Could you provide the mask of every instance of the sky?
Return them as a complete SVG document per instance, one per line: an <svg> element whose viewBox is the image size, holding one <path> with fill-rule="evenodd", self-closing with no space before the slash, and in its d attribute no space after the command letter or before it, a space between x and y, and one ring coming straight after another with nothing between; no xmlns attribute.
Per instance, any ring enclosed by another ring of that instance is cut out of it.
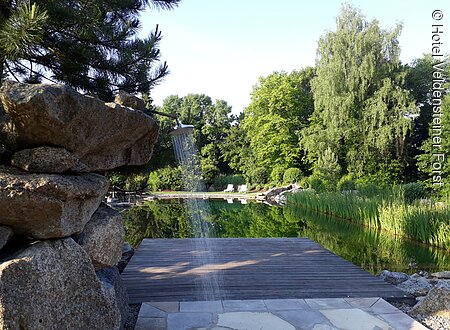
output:
<svg viewBox="0 0 450 330"><path fill-rule="evenodd" d="M171 11L150 9L142 15L142 28L140 32L142 36L147 35L158 24L163 36L160 46L162 60L167 61L170 73L163 82L152 90L151 95L156 105L161 105L164 99L170 95L184 96L190 93L202 93L210 96L213 100L222 99L232 106L233 113L239 113L250 103L252 90L259 77L266 76L275 71L286 71L299 70L308 66L314 66L318 41L326 32L335 30L335 22L343 2L330 0L310 1L293 0L275 1L247 0L183 0L178 7ZM432 24L443 24L442 47L446 53L450 53L450 0L412 0L408 1L394 0L354 0L347 2L361 10L368 20L377 19L383 29L392 29L398 22L403 24L402 34L399 39L401 50L400 60L406 64L432 50ZM443 14L442 20L438 21L432 19L433 10L441 10Z"/></svg>

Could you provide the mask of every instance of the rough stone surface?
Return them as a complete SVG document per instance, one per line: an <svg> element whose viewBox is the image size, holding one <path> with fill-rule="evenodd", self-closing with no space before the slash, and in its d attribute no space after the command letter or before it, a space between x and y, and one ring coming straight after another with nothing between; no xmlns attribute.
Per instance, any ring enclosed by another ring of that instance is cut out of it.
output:
<svg viewBox="0 0 450 330"><path fill-rule="evenodd" d="M0 90L0 98L5 111L10 118L13 126L10 130L16 132L16 141L20 149L31 148L46 145L63 147L72 153L92 171L112 169L124 165L139 165L149 162L158 133L158 126L155 120L141 111L122 106L115 103L105 103L98 99L80 94L70 87L59 85L33 85L8 82L4 84Z"/></svg>
<svg viewBox="0 0 450 330"><path fill-rule="evenodd" d="M286 194L291 193L289 194L294 194L303 190L299 188L293 188L282 192L274 197L273 196L273 200L277 203L281 205L286 205L287 201L287 198Z"/></svg>
<svg viewBox="0 0 450 330"><path fill-rule="evenodd" d="M117 265L118 268L120 273L124 270L128 263L131 259L134 254L134 250L130 245L129 243L124 243L122 250L122 255L120 260Z"/></svg>
<svg viewBox="0 0 450 330"><path fill-rule="evenodd" d="M426 315L441 316L445 317L450 318L450 283L440 280L435 287L431 289L427 296L414 306L409 315L417 315L421 314Z"/></svg>
<svg viewBox="0 0 450 330"><path fill-rule="evenodd" d="M13 231L8 227L0 226L0 250L6 245L9 240L13 235Z"/></svg>
<svg viewBox="0 0 450 330"><path fill-rule="evenodd" d="M412 275L407 281L400 283L397 287L413 295L414 296L425 296L431 290L432 286L426 279L418 275Z"/></svg>
<svg viewBox="0 0 450 330"><path fill-rule="evenodd" d="M405 273L399 272L392 272L387 270L383 270L379 275L380 278L389 283L395 285L397 285L406 281L409 279L409 275Z"/></svg>
<svg viewBox="0 0 450 330"><path fill-rule="evenodd" d="M289 186L283 187L273 188L264 193L264 194L267 199L271 199L283 192L288 190L292 189L292 185L287 185Z"/></svg>
<svg viewBox="0 0 450 330"><path fill-rule="evenodd" d="M84 248L91 258L94 266L96 270L103 268L111 267L117 265L122 256L122 249L124 241L125 231L122 216L116 211L107 205L102 203L85 227L83 231L78 237L77 242Z"/></svg>
<svg viewBox="0 0 450 330"><path fill-rule="evenodd" d="M0 166L0 224L11 227L15 233L25 234L39 239L58 238L80 233L95 211L106 193L109 185L107 178L100 175L90 173L79 175L30 174L11 167Z"/></svg>
<svg viewBox="0 0 450 330"><path fill-rule="evenodd" d="M89 258L84 250L70 238L60 240L40 242L18 253L0 265L0 329L58 330L63 329L120 329L120 317L119 312L107 288L102 285L95 273Z"/></svg>
<svg viewBox="0 0 450 330"><path fill-rule="evenodd" d="M127 320L129 312L128 295L121 278L118 269L114 267L102 269L96 273L103 285L111 291L111 296L113 296L113 301L115 301L118 311L120 312L121 326L120 328L123 329Z"/></svg>
<svg viewBox="0 0 450 330"><path fill-rule="evenodd" d="M450 271L444 271L440 272L432 273L431 276L436 278L445 279L450 279Z"/></svg>
<svg viewBox="0 0 450 330"><path fill-rule="evenodd" d="M82 172L87 172L90 170L82 163L70 152L63 148L49 147L45 146L31 149L25 149L15 153L12 157L11 162L12 165L20 168L26 171L36 173L62 173L67 171Z"/></svg>
<svg viewBox="0 0 450 330"><path fill-rule="evenodd" d="M16 139L14 132L12 122L10 117L4 110L0 101L0 164L9 165L12 152L10 149L16 147L15 143Z"/></svg>
<svg viewBox="0 0 450 330"><path fill-rule="evenodd" d="M115 98L114 102L121 105L135 109L140 110L144 110L146 109L144 100L141 99L135 96L124 91L119 91Z"/></svg>

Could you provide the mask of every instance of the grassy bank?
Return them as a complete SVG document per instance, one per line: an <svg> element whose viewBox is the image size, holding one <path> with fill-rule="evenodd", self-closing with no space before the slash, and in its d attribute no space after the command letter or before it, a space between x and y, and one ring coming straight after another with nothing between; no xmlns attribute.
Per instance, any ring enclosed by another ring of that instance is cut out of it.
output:
<svg viewBox="0 0 450 330"><path fill-rule="evenodd" d="M400 190L393 190L374 196L367 196L359 194L344 194L336 192L315 193L307 191L288 196L288 203L292 205L350 220L372 228L384 230L391 233L427 244L450 250L450 209L447 205L441 206L417 201L413 203L406 203Z"/></svg>

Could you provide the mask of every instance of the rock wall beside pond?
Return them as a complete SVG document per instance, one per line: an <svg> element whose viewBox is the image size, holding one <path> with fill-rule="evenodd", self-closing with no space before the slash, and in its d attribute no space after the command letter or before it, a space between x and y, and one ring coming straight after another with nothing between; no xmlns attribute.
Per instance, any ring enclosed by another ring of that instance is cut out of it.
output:
<svg viewBox="0 0 450 330"><path fill-rule="evenodd" d="M446 271L429 274L426 272L421 272L418 274L409 275L399 272L392 272L385 270L379 274L382 279L389 283L394 285L415 297L416 301L416 305L404 309L409 315L425 324L433 329L450 329L450 271Z"/></svg>
<svg viewBox="0 0 450 330"><path fill-rule="evenodd" d="M122 93L115 103L105 103L97 99L79 94L69 87L58 85L35 85L7 83L0 90L0 134L1 139L0 197L0 329L80 329L122 329L126 320L128 311L127 297L117 267L121 258L125 232L121 215L111 208L102 203L109 186L107 178L95 172L127 165L139 165L149 161L158 133L158 127L155 120L141 111L125 106L135 104L142 108L142 101Z"/></svg>

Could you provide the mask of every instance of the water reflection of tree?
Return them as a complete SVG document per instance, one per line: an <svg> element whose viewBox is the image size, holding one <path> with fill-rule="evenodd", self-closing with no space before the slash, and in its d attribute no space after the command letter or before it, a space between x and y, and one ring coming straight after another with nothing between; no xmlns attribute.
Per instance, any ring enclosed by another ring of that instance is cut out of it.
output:
<svg viewBox="0 0 450 330"><path fill-rule="evenodd" d="M171 201L164 201L164 203L159 203L151 202L139 207L134 207L124 213L126 232L126 240L136 248L144 238L184 238L188 237L188 231L186 221L185 205Z"/></svg>

